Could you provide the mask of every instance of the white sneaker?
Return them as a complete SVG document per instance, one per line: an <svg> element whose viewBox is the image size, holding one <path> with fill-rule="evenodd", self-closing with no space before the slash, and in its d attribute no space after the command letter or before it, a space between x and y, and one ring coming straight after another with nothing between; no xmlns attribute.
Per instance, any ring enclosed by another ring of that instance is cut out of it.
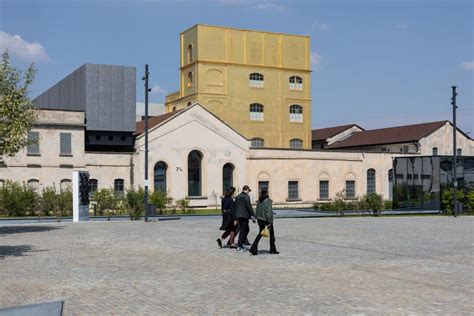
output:
<svg viewBox="0 0 474 316"><path fill-rule="evenodd" d="M244 252L244 249L243 248L237 247L236 251L239 252Z"/></svg>

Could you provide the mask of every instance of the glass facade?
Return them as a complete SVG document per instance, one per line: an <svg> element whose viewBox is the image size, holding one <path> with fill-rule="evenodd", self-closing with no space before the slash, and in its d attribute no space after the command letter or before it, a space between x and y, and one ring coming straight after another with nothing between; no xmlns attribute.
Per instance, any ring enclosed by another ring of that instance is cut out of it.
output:
<svg viewBox="0 0 474 316"><path fill-rule="evenodd" d="M453 157L449 156L426 156L424 157L404 157L394 158L393 199L393 209L399 209L426 210L452 210L453 173ZM470 156L457 157L457 165L458 201L464 204L462 209L467 210L472 207L468 197L472 192L474 188L474 157Z"/></svg>

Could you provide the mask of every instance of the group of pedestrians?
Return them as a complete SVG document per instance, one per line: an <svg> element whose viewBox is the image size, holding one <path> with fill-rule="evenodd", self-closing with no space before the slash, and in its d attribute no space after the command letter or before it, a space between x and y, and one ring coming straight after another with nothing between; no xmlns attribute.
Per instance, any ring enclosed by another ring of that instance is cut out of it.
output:
<svg viewBox="0 0 474 316"><path fill-rule="evenodd" d="M217 239L218 247L223 248L223 243L228 237L227 247L234 248L239 252L249 251L253 255L258 255L258 244L262 236L261 232L267 228L269 232L270 242L270 254L276 254L280 253L276 249L273 222L273 218L272 201L269 197L267 188L263 188L260 193L255 214L252 206L249 194L251 190L248 185L244 185L241 193L234 199L233 197L236 190L234 187L230 187L222 199L221 208L223 217L221 229L225 232ZM247 239L250 230L249 225L250 219L254 223L258 222L259 231L254 241L251 246ZM237 243L234 242L238 234Z"/></svg>

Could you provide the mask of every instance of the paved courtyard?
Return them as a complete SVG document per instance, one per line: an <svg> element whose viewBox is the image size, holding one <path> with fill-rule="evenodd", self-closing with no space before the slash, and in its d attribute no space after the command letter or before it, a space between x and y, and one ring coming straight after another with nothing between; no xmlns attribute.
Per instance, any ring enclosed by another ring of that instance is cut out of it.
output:
<svg viewBox="0 0 474 316"><path fill-rule="evenodd" d="M0 307L60 300L65 300L65 315L129 314L273 314L284 315L307 314L421 314L457 315L471 314L474 309L474 218L420 217L278 219L275 224L279 255L265 254L254 256L228 249L218 249L215 241L220 221L215 219L164 221L156 223L130 222L102 222L0 226ZM262 239L260 250L268 250L268 239ZM251 239L255 236L257 226L251 225Z"/></svg>

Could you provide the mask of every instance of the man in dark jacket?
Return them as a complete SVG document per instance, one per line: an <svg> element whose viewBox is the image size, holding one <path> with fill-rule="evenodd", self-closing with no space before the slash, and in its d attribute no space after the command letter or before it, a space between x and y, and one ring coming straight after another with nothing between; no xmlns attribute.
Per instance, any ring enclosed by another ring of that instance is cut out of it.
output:
<svg viewBox="0 0 474 316"><path fill-rule="evenodd" d="M255 222L255 215L250 201L249 192L251 191L248 185L244 185L241 193L236 197L234 207L234 218L237 219L240 230L238 241L237 251L241 252L244 248L244 243L247 238L249 231L249 220L251 217L253 222Z"/></svg>

